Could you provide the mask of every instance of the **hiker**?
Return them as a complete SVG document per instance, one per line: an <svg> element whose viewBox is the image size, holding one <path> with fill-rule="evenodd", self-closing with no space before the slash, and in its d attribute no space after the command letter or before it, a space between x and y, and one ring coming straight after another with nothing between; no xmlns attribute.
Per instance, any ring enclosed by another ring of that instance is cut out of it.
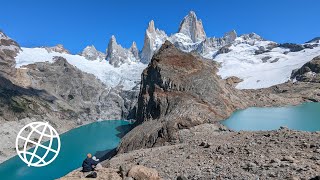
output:
<svg viewBox="0 0 320 180"><path fill-rule="evenodd" d="M94 171L96 166L99 162L100 161L96 161L92 159L92 155L89 153L88 155L87 153L87 158L83 161L82 166L83 169L81 170L84 172L89 172Z"/></svg>

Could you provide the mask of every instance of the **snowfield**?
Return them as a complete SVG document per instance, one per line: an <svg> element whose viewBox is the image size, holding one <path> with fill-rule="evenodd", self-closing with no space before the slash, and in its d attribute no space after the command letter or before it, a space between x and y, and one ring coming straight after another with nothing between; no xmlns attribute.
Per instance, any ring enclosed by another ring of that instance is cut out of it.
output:
<svg viewBox="0 0 320 180"><path fill-rule="evenodd" d="M268 44L274 42L268 41L259 41L252 45L245 43L234 43L230 48L231 52L223 54L218 55L214 60L221 63L221 67L218 73L222 78L226 78L232 76L236 76L244 80L235 87L241 89L253 89L266 88L275 85L283 83L289 80L291 75L292 70L302 67L306 63L310 61L315 57L320 55L320 46L312 49L305 49L301 51L297 52L290 52L286 54L290 49L279 48L275 48L268 52L262 53L264 54L255 55L255 51L259 49L258 47L265 46ZM261 59L269 56L271 58L265 62Z"/></svg>
<svg viewBox="0 0 320 180"><path fill-rule="evenodd" d="M147 65L139 62L132 62L129 64L124 64L117 68L113 66L106 61L102 61L96 60L92 61L88 60L82 56L78 55L64 54L66 53L51 52L49 53L46 49L42 48L22 48L22 51L17 55L16 60L16 68L20 68L24 65L32 64L38 62L53 62L53 56L59 56L64 57L68 62L76 67L82 71L95 75L99 79L109 87L123 86L123 90L130 90L134 87L140 82L141 76L142 71L147 67Z"/></svg>

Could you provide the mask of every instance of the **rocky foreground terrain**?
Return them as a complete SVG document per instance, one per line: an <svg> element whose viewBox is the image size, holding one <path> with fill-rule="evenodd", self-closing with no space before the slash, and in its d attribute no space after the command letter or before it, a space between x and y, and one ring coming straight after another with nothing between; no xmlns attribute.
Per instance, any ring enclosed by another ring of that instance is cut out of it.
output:
<svg viewBox="0 0 320 180"><path fill-rule="evenodd" d="M145 179L155 180L160 179L177 179L181 180L190 179L264 179L288 179L292 180L305 179L310 179L319 175L320 169L320 132L302 132L290 130L285 128L275 131L247 132L242 131L238 132L234 132L227 130L219 125L213 124L203 124L189 129L183 129L178 132L179 143L146 149L137 150L115 156L110 160L103 163L104 168L98 171L98 179L130 179L140 180ZM77 170L61 179L79 179L84 176ZM133 174L133 172L138 166L140 170Z"/></svg>
<svg viewBox="0 0 320 180"><path fill-rule="evenodd" d="M297 78L296 82L292 81L265 89L251 90L240 90L233 88L242 80L233 76L223 81L216 73L219 64L202 58L198 56L180 51L174 45L167 41L153 57L150 64L143 72L138 103L136 127L124 136L121 143L117 149L118 154L103 163L104 168L98 171L99 179L134 179L138 180L147 179L177 179L181 180L188 179L310 179L320 175L320 132L303 132L290 130L286 128L272 131L244 132L232 132L218 122L228 117L233 111L251 106L274 106L293 105L305 102L320 102L320 84L313 81L313 79L301 81ZM62 179L78 179L82 177L82 173L77 170L67 175ZM301 74L305 74L303 70L295 70ZM317 57L311 62L317 61Z"/></svg>

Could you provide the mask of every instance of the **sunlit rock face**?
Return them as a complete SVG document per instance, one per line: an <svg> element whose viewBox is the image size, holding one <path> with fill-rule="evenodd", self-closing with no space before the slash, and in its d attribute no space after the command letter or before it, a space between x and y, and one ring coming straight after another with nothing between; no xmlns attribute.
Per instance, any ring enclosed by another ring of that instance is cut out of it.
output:
<svg viewBox="0 0 320 180"><path fill-rule="evenodd" d="M105 59L106 55L103 53L99 51L92 45L90 46L88 46L85 48L84 49L81 53L80 55L85 57L88 60L97 60L101 61Z"/></svg>
<svg viewBox="0 0 320 180"><path fill-rule="evenodd" d="M0 70L0 75L7 77L5 78L10 78L15 72L15 64L16 66L15 58L21 49L20 48L19 44L7 36L1 31L0 32L0 65L1 63Z"/></svg>
<svg viewBox="0 0 320 180"><path fill-rule="evenodd" d="M206 34L203 27L202 22L201 20L198 20L196 15L195 12L191 11L189 13L183 20L180 24L179 30L178 32L186 35L191 38L192 41L195 42L203 41L206 37Z"/></svg>
<svg viewBox="0 0 320 180"><path fill-rule="evenodd" d="M116 67L118 67L123 64L126 63L130 64L132 62L140 61L137 59L130 49L123 48L122 46L117 43L115 36L112 36L109 42L107 51L106 60L109 61L110 64Z"/></svg>
<svg viewBox="0 0 320 180"><path fill-rule="evenodd" d="M155 21L151 20L145 33L144 43L143 48L141 54L141 62L144 63L149 63L151 59L155 52L156 51L160 48L163 43L168 37L164 31L160 30L155 28L154 22Z"/></svg>

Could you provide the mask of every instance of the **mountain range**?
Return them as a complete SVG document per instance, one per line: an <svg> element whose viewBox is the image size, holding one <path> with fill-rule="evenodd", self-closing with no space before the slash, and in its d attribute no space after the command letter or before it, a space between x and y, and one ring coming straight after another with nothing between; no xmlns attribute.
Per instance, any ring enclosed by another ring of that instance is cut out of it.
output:
<svg viewBox="0 0 320 180"><path fill-rule="evenodd" d="M145 33L143 48L139 51L135 42L133 42L131 47L127 49L118 44L115 36L111 36L105 53L99 51L92 45L85 48L82 52L77 55L73 55L61 45L54 47L26 48L22 47L16 58L16 68L36 62L52 61L53 56L61 56L67 59L67 61L85 72L93 74L109 87L122 87L128 91L138 85L140 80L140 74L150 61L152 57L159 49L163 43L167 40L174 44L177 48L185 52L191 52L220 63L219 74L224 78L235 76L242 80L237 86L238 89L252 89L263 88L282 83L290 80L292 70L299 68L304 64L316 56L320 54L319 39L316 38L304 44L300 44L286 43L282 44L267 40L254 33L244 34L239 36L235 30L228 32L221 38L207 37L201 20L197 18L195 12L190 11L181 22L177 32L169 36L162 30L155 27L155 23L152 19L149 23Z"/></svg>

